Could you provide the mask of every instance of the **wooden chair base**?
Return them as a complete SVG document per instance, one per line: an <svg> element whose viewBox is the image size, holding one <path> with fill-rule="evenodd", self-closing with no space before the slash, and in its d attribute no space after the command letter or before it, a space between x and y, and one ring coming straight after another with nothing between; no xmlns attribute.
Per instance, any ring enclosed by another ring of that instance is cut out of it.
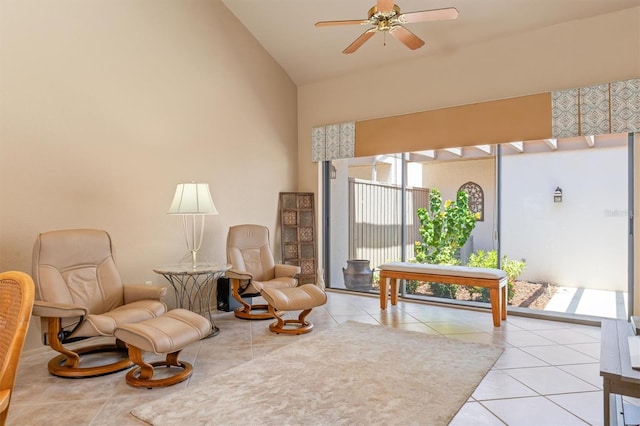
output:
<svg viewBox="0 0 640 426"><path fill-rule="evenodd" d="M194 370L192 366L189 362L177 361L180 350L166 355L166 360L148 363L143 360L143 356L144 352L139 348L129 345L129 352L130 356L134 361L139 366L131 370L126 374L126 383L135 387L144 387L149 388L169 386L179 383L189 378ZM153 378L155 367L178 368L178 372L170 376L156 379Z"/></svg>
<svg viewBox="0 0 640 426"><path fill-rule="evenodd" d="M239 307L234 310L234 314L237 318L249 320L262 320L273 319L273 315L268 310L269 306L266 304L255 304L253 305L248 305ZM281 311L276 313L277 316L281 315Z"/></svg>
<svg viewBox="0 0 640 426"><path fill-rule="evenodd" d="M117 344L106 344L102 345L96 345L84 347L76 350L72 353L77 354L77 359L70 359L65 353L55 357L48 362L48 371L55 376L67 378L83 378L99 376L113 373L124 370L131 367L134 363L126 356L126 348ZM124 358L112 363L89 367L79 367L79 357L83 355L101 353L107 353L105 352L121 353Z"/></svg>

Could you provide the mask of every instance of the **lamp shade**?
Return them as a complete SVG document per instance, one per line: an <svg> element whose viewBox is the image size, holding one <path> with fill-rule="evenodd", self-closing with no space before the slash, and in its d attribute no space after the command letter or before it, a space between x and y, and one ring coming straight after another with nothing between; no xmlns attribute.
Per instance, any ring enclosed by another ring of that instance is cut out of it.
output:
<svg viewBox="0 0 640 426"><path fill-rule="evenodd" d="M178 184L176 190L173 200L169 209L168 214L181 214L204 215L214 215L218 213L212 199L209 189L209 185L205 183L197 183L193 182L189 183Z"/></svg>

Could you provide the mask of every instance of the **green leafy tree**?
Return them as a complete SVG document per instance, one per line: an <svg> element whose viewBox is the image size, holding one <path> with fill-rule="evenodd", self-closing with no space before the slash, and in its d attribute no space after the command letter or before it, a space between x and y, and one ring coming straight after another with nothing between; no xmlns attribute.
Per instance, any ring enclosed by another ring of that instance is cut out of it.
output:
<svg viewBox="0 0 640 426"><path fill-rule="evenodd" d="M448 200L443 203L440 191L434 188L430 190L430 202L429 209L419 207L417 214L420 221L419 232L422 238L422 242L416 241L414 249L415 253L415 258L418 263L444 264L455 265L460 263L456 256L459 250L466 242L470 236L475 226L477 217L469 208L467 191L458 191L455 201ZM444 285L436 283L429 283L433 294L439 297L446 297L455 298L457 286L453 285Z"/></svg>

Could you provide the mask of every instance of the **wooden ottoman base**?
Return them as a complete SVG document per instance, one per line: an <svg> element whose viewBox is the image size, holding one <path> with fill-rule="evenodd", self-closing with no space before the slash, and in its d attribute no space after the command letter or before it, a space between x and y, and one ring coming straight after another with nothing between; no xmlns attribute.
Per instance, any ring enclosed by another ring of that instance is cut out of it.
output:
<svg viewBox="0 0 640 426"><path fill-rule="evenodd" d="M277 321L269 325L269 329L274 333L296 335L307 333L311 331L313 327L312 323L306 321L306 317L314 307L320 306L326 303L327 297L323 289L313 284L305 284L298 287L277 289L275 288L262 288L261 294L268 304L269 312ZM294 311L297 310L302 310L297 319L282 319L280 316L283 311Z"/></svg>
<svg viewBox="0 0 640 426"><path fill-rule="evenodd" d="M148 363L144 361L144 351L134 346L129 346L129 358L139 366L131 370L126 375L126 383L135 387L145 387L150 388L168 386L179 383L189 378L193 370L192 364L182 361L177 361L180 350L166 355L165 361L160 361ZM155 367L180 368L180 370L174 374L163 378L153 379L154 371Z"/></svg>
<svg viewBox="0 0 640 426"><path fill-rule="evenodd" d="M161 316L145 321L120 327L115 330L116 337L126 343L128 347L129 359L139 366L127 373L126 381L130 386L148 388L168 386L184 381L192 374L193 368L190 363L178 361L179 354L184 347L208 336L211 330L211 323L200 315L184 309L175 309ZM154 373L156 367L166 367L170 369L179 369L174 375L153 379ZM148 363L144 361L144 352L152 352L156 354L167 354L165 361L160 361Z"/></svg>
<svg viewBox="0 0 640 426"><path fill-rule="evenodd" d="M311 309L307 309L300 313L298 319L283 319L280 317L280 313L276 313L275 309L269 304L269 312L276 320L276 322L269 324L269 330L278 334L289 334L296 335L308 333L312 330L313 324L305 320L306 316L311 312Z"/></svg>

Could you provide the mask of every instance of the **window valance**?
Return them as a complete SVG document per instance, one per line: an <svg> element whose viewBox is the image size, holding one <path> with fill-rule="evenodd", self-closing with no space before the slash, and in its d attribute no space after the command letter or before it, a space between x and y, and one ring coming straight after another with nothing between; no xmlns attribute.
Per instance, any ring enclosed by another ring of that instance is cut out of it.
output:
<svg viewBox="0 0 640 426"><path fill-rule="evenodd" d="M522 141L640 131L640 78L628 80L525 96L368 120L319 126L312 129L312 161L324 161L336 159L425 150Z"/></svg>

